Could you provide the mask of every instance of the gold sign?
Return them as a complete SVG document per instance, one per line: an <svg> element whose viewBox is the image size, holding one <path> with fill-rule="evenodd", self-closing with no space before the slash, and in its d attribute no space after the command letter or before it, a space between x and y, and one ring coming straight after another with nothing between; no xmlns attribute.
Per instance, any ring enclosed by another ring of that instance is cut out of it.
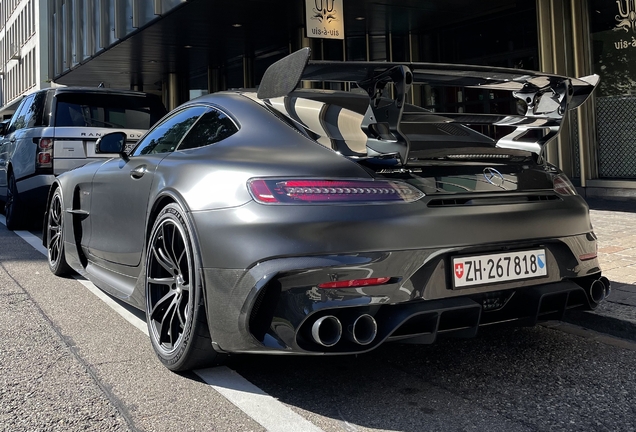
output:
<svg viewBox="0 0 636 432"><path fill-rule="evenodd" d="M312 38L335 39L344 39L344 28L343 5L343 0L306 0L306 23L307 37Z"/></svg>

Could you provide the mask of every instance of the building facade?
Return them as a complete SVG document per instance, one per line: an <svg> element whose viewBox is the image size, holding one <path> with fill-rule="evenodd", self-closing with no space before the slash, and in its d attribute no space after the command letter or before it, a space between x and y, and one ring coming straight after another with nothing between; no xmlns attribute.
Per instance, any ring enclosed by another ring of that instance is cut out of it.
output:
<svg viewBox="0 0 636 432"><path fill-rule="evenodd" d="M228 88L257 86L268 64L305 45L312 48L312 59L463 63L522 68L575 76L599 73L603 81L594 98L567 118L560 138L548 147L548 159L574 178L587 194L636 196L636 125L636 62L636 18L636 0L492 0L484 3L471 0L284 0L276 2L251 0L227 2L203 0L47 0L46 26L50 29L48 77L59 84L117 87L161 94L170 109L195 96ZM509 103L497 93L474 89L436 89L415 85L409 97L416 104L445 112L494 113ZM323 23L339 22L335 30ZM14 0L5 0L1 3L19 3Z"/></svg>
<svg viewBox="0 0 636 432"><path fill-rule="evenodd" d="M48 61L48 28L46 24L47 4L46 0L0 0L0 118L5 118L11 115L24 95L45 87L49 87Z"/></svg>

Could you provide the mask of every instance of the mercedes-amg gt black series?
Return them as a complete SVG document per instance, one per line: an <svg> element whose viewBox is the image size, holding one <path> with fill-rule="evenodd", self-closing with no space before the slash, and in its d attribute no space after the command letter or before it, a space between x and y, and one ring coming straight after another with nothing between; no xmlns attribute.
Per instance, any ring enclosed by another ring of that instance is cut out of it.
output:
<svg viewBox="0 0 636 432"><path fill-rule="evenodd" d="M569 308L593 308L608 295L611 286L599 268L596 239L585 202L567 177L545 159L546 144L556 137L567 110L583 104L598 82L598 75L576 79L523 70L436 64L309 61L309 49L302 49L269 66L258 89L225 91L186 102L158 122L129 153L125 151L126 134L117 132L103 136L96 145L97 152L120 154L114 158L92 162L56 177L49 193L43 240L51 269L57 276L75 270L103 290L145 311L151 342L160 360L171 370L184 370L218 362L227 353L260 353L326 355L363 353L388 342L431 343L441 336L474 337L480 326L503 322L532 325L541 320L561 319ZM430 87L508 97L509 114L436 113L411 103Z"/></svg>

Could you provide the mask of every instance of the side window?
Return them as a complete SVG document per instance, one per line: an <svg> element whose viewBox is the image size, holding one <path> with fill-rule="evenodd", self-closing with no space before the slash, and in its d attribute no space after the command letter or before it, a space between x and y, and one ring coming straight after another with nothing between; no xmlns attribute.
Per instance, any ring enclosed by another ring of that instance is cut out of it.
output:
<svg viewBox="0 0 636 432"><path fill-rule="evenodd" d="M19 129L23 128L25 124L24 121L24 117L27 110L27 106L30 106L34 96L29 96L23 100L16 111L12 117L8 128L7 133L11 133Z"/></svg>
<svg viewBox="0 0 636 432"><path fill-rule="evenodd" d="M206 111L206 107L198 106L182 110L174 114L153 128L139 143L132 153L133 156L171 152L175 149L183 137L190 129L199 117Z"/></svg>
<svg viewBox="0 0 636 432"><path fill-rule="evenodd" d="M24 122L24 127L28 128L32 128L38 126L42 124L42 118L43 106L45 102L46 96L46 92L39 92L30 97L30 101L25 105Z"/></svg>
<svg viewBox="0 0 636 432"><path fill-rule="evenodd" d="M198 120L182 141L178 149L181 150L190 149L204 146L218 142L236 133L238 129L232 120L223 113L215 109L211 108Z"/></svg>

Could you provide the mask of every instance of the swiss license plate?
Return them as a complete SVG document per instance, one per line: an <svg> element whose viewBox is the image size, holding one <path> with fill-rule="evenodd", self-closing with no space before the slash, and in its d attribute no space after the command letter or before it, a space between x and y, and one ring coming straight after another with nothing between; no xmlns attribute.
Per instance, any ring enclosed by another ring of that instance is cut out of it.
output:
<svg viewBox="0 0 636 432"><path fill-rule="evenodd" d="M136 143L126 143L125 146L125 153L130 154L130 153L134 148L136 145Z"/></svg>
<svg viewBox="0 0 636 432"><path fill-rule="evenodd" d="M453 278L453 284L456 288L524 279L547 276L547 263L544 249L493 254L459 257L453 258L452 262Z"/></svg>

